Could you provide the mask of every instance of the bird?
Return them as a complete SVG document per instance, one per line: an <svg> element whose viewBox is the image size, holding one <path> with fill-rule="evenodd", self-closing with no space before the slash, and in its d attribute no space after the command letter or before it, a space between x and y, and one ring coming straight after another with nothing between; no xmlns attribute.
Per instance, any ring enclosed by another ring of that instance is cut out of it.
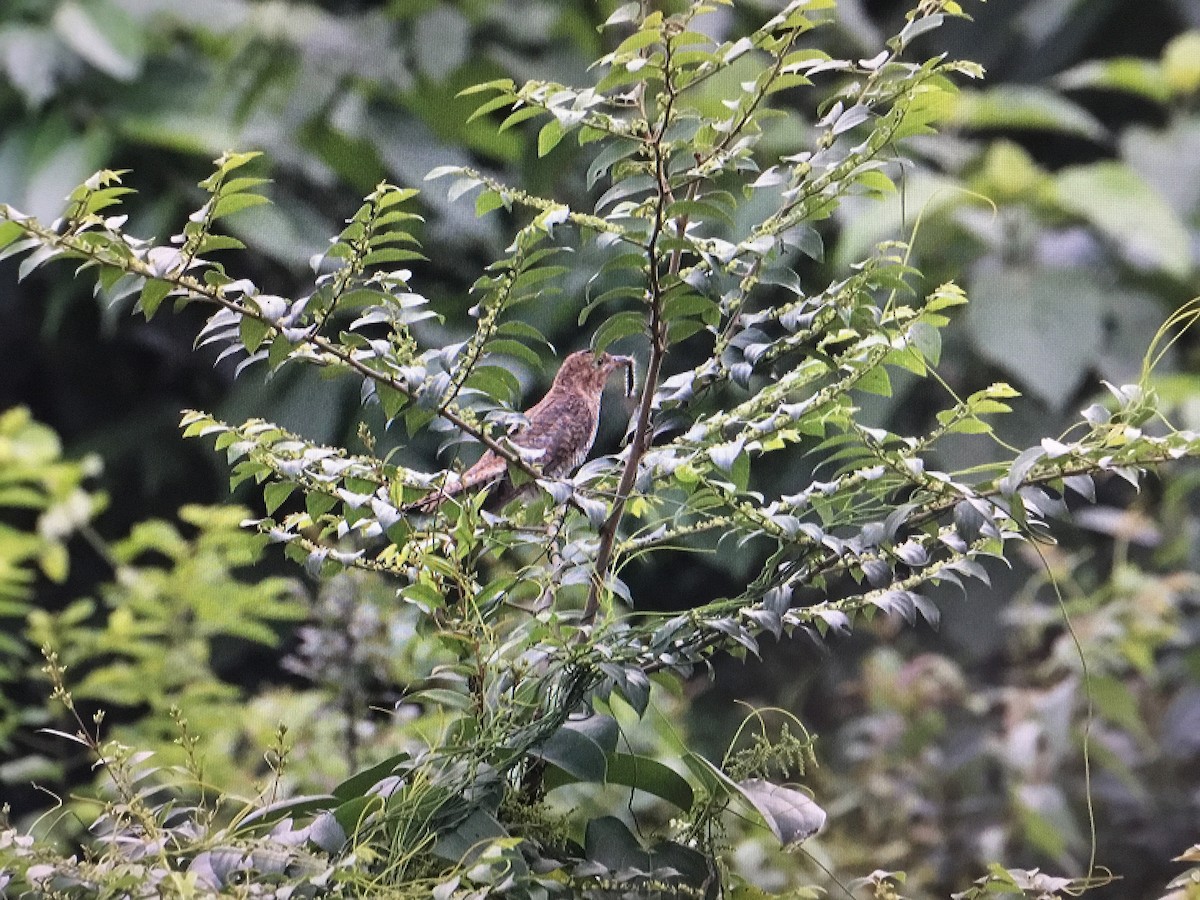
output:
<svg viewBox="0 0 1200 900"><path fill-rule="evenodd" d="M525 422L509 436L510 443L529 457L531 465L544 477L561 478L570 474L584 462L593 445L598 429L602 395L611 374L619 368L626 368L626 395L632 395L634 382L633 371L634 361L631 357L581 350L566 356L545 396L525 413ZM423 513L435 512L446 501L479 489L489 489L488 505L498 509L518 494L507 477L508 461L489 448L477 462L459 476L448 478L444 484L427 496L410 505L410 509Z"/></svg>

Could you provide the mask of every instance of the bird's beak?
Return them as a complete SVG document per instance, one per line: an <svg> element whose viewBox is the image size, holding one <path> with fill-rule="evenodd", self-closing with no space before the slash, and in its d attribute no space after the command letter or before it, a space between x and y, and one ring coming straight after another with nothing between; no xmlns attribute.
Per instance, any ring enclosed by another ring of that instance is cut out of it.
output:
<svg viewBox="0 0 1200 900"><path fill-rule="evenodd" d="M635 361L633 357L629 356L614 356L613 359L616 364L625 368L625 392L627 397L633 397L635 390Z"/></svg>

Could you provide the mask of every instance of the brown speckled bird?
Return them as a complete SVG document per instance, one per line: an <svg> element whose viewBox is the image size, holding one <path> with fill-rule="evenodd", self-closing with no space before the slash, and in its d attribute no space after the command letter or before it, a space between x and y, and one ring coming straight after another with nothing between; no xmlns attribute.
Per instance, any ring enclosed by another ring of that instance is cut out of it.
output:
<svg viewBox="0 0 1200 900"><path fill-rule="evenodd" d="M530 464L550 479L564 477L583 464L597 435L602 395L609 377L617 368L627 368L627 393L633 393L633 358L602 353L598 355L586 350L573 353L565 359L546 395L525 414L527 421L510 436L510 441L520 449L541 453L530 458ZM433 512L446 500L466 492L506 480L507 461L489 449L478 461L460 476L451 478L438 490L411 506L419 512ZM489 505L503 505L516 495L502 485L489 499Z"/></svg>

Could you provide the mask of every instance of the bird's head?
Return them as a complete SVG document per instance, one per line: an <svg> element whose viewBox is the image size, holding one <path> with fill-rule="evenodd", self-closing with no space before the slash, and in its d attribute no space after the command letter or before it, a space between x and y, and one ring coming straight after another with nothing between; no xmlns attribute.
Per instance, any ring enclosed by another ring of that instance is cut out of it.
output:
<svg viewBox="0 0 1200 900"><path fill-rule="evenodd" d="M632 357L602 353L596 354L589 350L584 350L573 353L566 357L555 378L555 386L590 394L601 394L611 373L620 367L626 369L626 394L632 396L634 383L633 372L634 361Z"/></svg>

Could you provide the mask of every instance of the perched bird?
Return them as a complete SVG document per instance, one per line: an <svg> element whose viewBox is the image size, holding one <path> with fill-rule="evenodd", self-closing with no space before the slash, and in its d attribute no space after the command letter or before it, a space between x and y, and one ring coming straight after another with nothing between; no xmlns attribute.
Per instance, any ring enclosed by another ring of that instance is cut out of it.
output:
<svg viewBox="0 0 1200 900"><path fill-rule="evenodd" d="M524 414L527 421L510 436L511 443L521 450L529 451L530 463L546 477L557 478L566 476L583 463L592 447L598 428L602 395L609 377L618 368L626 368L626 394L633 394L633 358L583 350L573 353L565 359L546 395ZM489 449L478 461L460 476L451 477L441 488L409 507L420 512L433 512L445 501L467 492L491 485L499 486L489 499L489 504L502 505L515 497L515 493L507 482L507 461Z"/></svg>

